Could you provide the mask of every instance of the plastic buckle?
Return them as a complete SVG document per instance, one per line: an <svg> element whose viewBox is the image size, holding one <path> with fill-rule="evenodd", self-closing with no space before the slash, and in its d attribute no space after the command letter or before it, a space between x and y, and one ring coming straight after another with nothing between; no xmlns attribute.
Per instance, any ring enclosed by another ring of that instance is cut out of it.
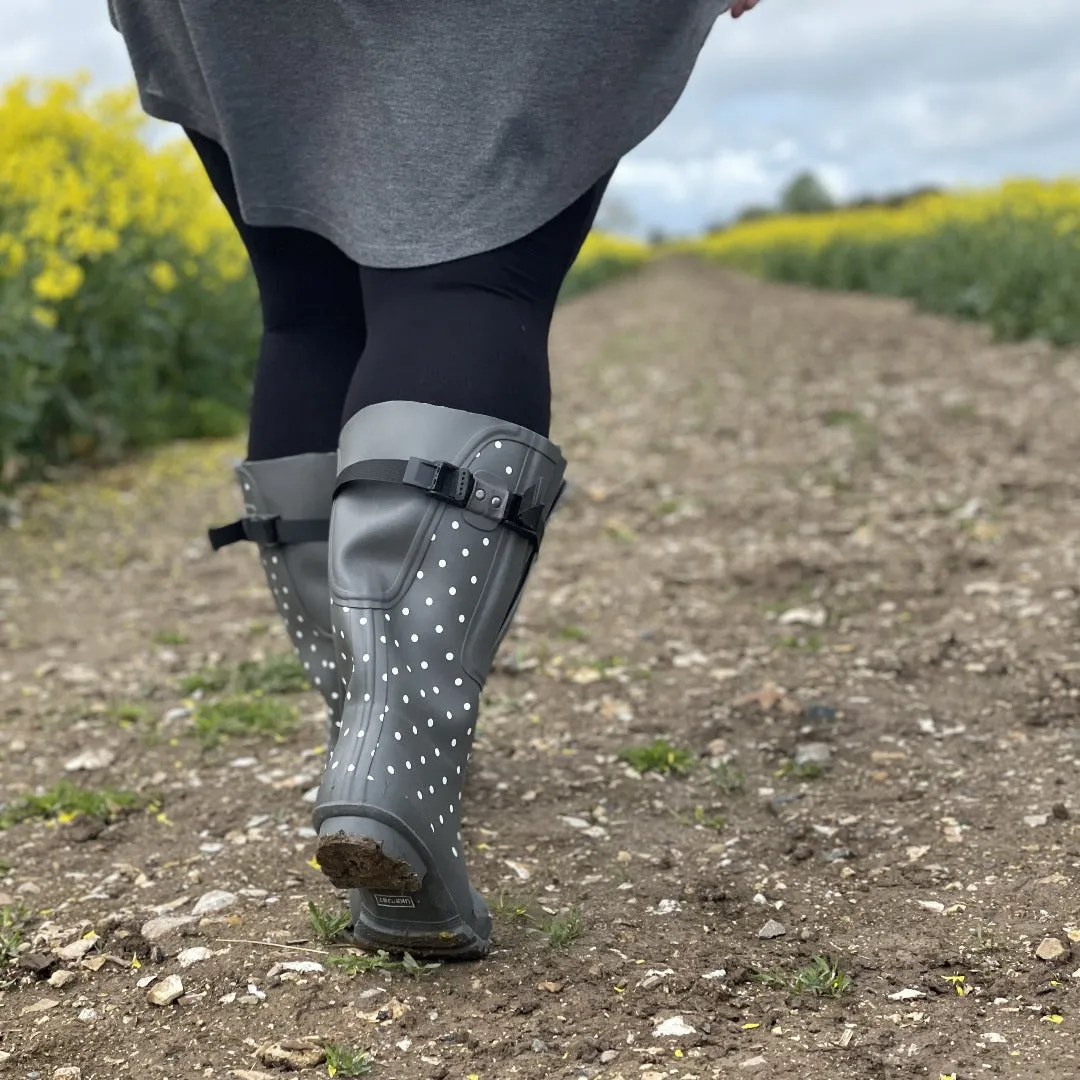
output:
<svg viewBox="0 0 1080 1080"><path fill-rule="evenodd" d="M260 546L277 546L279 542L277 524L280 520L280 515L256 515L243 519L243 525L244 537Z"/></svg>
<svg viewBox="0 0 1080 1080"><path fill-rule="evenodd" d="M404 483L420 488L433 497L461 508L466 506L472 494L474 483L473 475L466 469L455 466L448 462L434 462L418 458L409 458L403 478Z"/></svg>

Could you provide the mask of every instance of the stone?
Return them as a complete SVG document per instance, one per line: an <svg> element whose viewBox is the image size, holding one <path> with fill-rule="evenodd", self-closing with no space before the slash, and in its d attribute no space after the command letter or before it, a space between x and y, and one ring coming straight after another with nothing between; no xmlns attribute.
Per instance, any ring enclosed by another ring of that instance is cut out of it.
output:
<svg viewBox="0 0 1080 1080"><path fill-rule="evenodd" d="M67 761L64 766L65 770L71 772L100 770L108 767L115 761L116 755L114 751L104 747L86 749Z"/></svg>
<svg viewBox="0 0 1080 1080"><path fill-rule="evenodd" d="M49 985L55 988L62 989L78 979L77 973L64 969L55 971L48 979Z"/></svg>
<svg viewBox="0 0 1080 1080"><path fill-rule="evenodd" d="M600 1055L599 1060L601 1064L608 1064L614 1061L618 1056L618 1051L611 1049L603 1051Z"/></svg>
<svg viewBox="0 0 1080 1080"><path fill-rule="evenodd" d="M84 938L55 950L58 957L65 961L78 961L88 954L96 945L98 938L96 934L92 933Z"/></svg>
<svg viewBox="0 0 1080 1080"><path fill-rule="evenodd" d="M82 1075L81 1068L77 1066L61 1066L54 1070L53 1075L53 1080L82 1080Z"/></svg>
<svg viewBox="0 0 1080 1080"><path fill-rule="evenodd" d="M101 1016L95 1008L83 1008L78 1014L78 1020L85 1023L92 1023L97 1021Z"/></svg>
<svg viewBox="0 0 1080 1080"><path fill-rule="evenodd" d="M786 927L778 921L770 919L760 928L757 935L759 939L766 940L772 940L784 936L787 932Z"/></svg>
<svg viewBox="0 0 1080 1080"><path fill-rule="evenodd" d="M793 608L785 611L778 616L779 625L792 626L806 626L814 628L821 628L825 626L828 619L828 615L826 609L820 605L814 605L803 607Z"/></svg>
<svg viewBox="0 0 1080 1080"><path fill-rule="evenodd" d="M318 1066L325 1061L326 1055L323 1047L311 1041L296 1040L277 1044L267 1044L257 1050L256 1055L262 1064L272 1068L283 1068L297 1071Z"/></svg>
<svg viewBox="0 0 1080 1080"><path fill-rule="evenodd" d="M797 745L795 750L794 761L797 768L807 765L828 765L832 758L832 749L828 744L819 742L810 742Z"/></svg>
<svg viewBox="0 0 1080 1080"><path fill-rule="evenodd" d="M237 895L223 890L213 890L200 897L192 910L192 915L197 917L221 913L234 906L238 901Z"/></svg>
<svg viewBox="0 0 1080 1080"><path fill-rule="evenodd" d="M45 998L41 998L29 1005L22 1008L20 1015L34 1015L46 1012L60 1005L59 999Z"/></svg>
<svg viewBox="0 0 1080 1080"><path fill-rule="evenodd" d="M20 955L18 959L18 966L40 977L44 977L49 970L57 964L57 957L32 952Z"/></svg>
<svg viewBox="0 0 1080 1080"><path fill-rule="evenodd" d="M237 1080L279 1080L271 1074L258 1070L233 1070L230 1075Z"/></svg>
<svg viewBox="0 0 1080 1080"><path fill-rule="evenodd" d="M141 927L140 934L148 943L159 943L168 939L194 934L198 919L192 916L161 916L150 920Z"/></svg>
<svg viewBox="0 0 1080 1080"><path fill-rule="evenodd" d="M1069 949L1058 939L1054 937L1045 937L1035 950L1036 957L1043 961L1054 962L1069 956Z"/></svg>
<svg viewBox="0 0 1080 1080"><path fill-rule="evenodd" d="M180 977L174 974L168 976L150 988L147 994L147 1001L152 1005L163 1007L170 1005L179 999L184 994L184 988Z"/></svg>
<svg viewBox="0 0 1080 1080"><path fill-rule="evenodd" d="M681 1016L674 1016L660 1023L653 1031L653 1037L678 1037L693 1034L696 1029L684 1021Z"/></svg>
<svg viewBox="0 0 1080 1080"><path fill-rule="evenodd" d="M197 963L202 962L211 958L213 954L211 950L202 946L198 946L182 950L177 956L177 961L181 968L186 969Z"/></svg>

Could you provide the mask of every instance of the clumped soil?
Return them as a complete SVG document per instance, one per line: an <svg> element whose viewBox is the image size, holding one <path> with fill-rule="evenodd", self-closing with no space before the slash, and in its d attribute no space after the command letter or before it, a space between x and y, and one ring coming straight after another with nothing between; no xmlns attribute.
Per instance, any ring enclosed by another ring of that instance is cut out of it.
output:
<svg viewBox="0 0 1080 1080"><path fill-rule="evenodd" d="M198 738L191 672L288 655L253 550L208 551L202 529L238 509L228 468L239 444L184 447L37 493L22 528L0 536L0 801L10 808L65 779L88 791L132 791L140 803L12 824L0 833L0 904L8 908L0 946L0 1075L48 1078L327 1076L324 1046L368 1053L373 1078L662 1080L746 1077L1074 1077L1080 1018L1080 597L1080 354L1035 344L993 345L982 329L918 315L899 302L760 284L694 261L670 260L561 308L554 334L557 438L568 452L575 486L552 526L527 597L486 692L463 825L472 875L495 909L497 951L479 963L351 972L331 962L349 950L314 933L308 902L337 915L343 900L311 864L310 797L320 770L322 708L314 692L262 696L298 708L296 726L265 720L265 734ZM639 774L620 754L666 738L685 770Z"/></svg>

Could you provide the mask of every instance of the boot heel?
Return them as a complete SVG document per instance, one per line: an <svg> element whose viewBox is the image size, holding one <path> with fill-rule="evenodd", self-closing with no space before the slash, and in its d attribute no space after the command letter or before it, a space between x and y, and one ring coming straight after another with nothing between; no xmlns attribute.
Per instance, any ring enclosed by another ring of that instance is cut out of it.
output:
<svg viewBox="0 0 1080 1080"><path fill-rule="evenodd" d="M421 889L426 871L425 862L412 845L397 831L371 818L342 816L328 819L320 825L316 857L322 871L335 887L345 889L383 889L398 892L415 892Z"/></svg>

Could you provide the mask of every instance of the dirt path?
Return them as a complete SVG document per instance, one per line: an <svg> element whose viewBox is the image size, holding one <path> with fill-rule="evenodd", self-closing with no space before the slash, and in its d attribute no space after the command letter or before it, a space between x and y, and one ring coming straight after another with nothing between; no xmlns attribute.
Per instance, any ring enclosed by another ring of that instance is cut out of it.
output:
<svg viewBox="0 0 1080 1080"><path fill-rule="evenodd" d="M990 345L981 330L916 316L899 303L756 284L692 262L670 261L562 309L554 338L558 391L556 427L578 486L554 525L518 623L485 696L464 827L474 879L496 907L498 951L482 963L443 967L418 979L399 969L351 974L331 964L310 923L308 900L338 912L341 901L310 865L309 792L318 779L321 709L311 692L272 699L299 704L296 732L202 745L181 682L193 672L287 653L251 551L208 554L201 530L236 509L226 464L236 445L174 449L95 483L50 492L18 534L0 535L0 803L69 778L88 790L127 789L153 805L103 820L22 823L0 832L0 900L17 926L0 931L21 962L0 973L0 1076L85 1079L278 1076L264 1047L305 1038L371 1052L373 1078L658 1080L724 1077L1073 1077L1080 1024L1080 421L1080 354ZM688 775L638 774L616 755L662 736L697 759ZM176 974L185 995L162 1007L146 997ZM201 897L222 890L221 909L184 921ZM273 678L266 666L241 669L257 682ZM327 970L281 969L290 960Z"/></svg>

